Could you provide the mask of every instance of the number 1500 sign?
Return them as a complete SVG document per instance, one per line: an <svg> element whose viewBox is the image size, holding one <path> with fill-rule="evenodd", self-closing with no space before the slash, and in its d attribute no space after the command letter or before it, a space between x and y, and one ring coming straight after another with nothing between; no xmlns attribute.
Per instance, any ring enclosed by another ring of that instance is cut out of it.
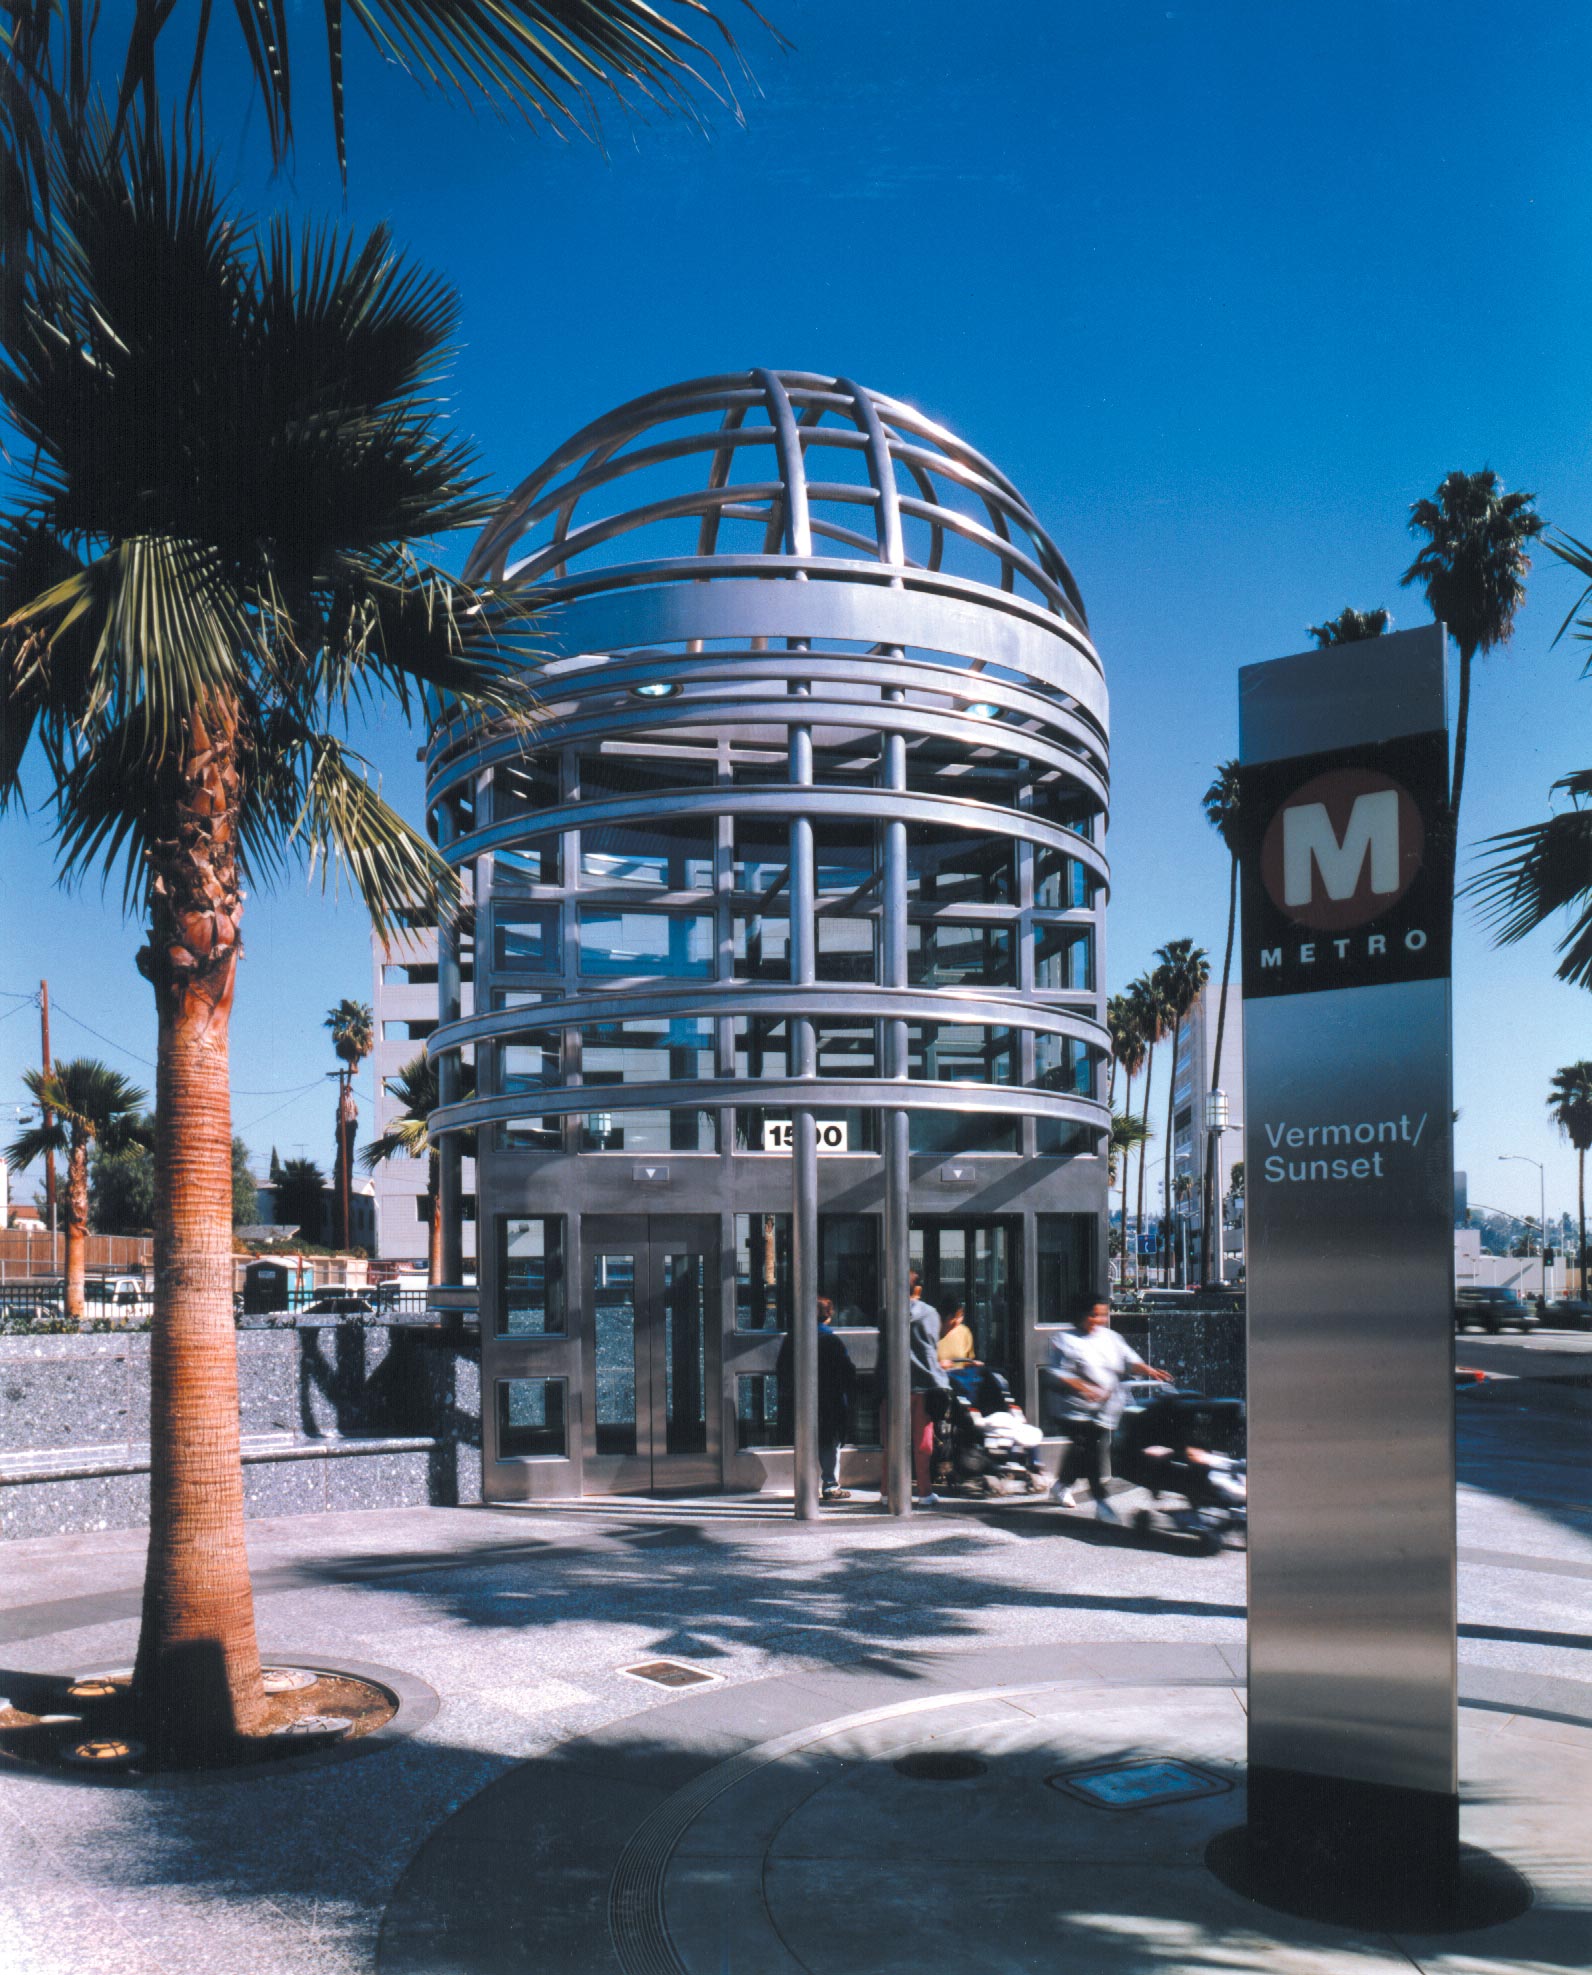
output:
<svg viewBox="0 0 1592 1975"><path fill-rule="evenodd" d="M793 1121L768 1121L763 1125L762 1150L772 1152L792 1153L795 1148L795 1127ZM848 1151L848 1127L845 1121L821 1121L817 1125L817 1142L819 1154L842 1153Z"/></svg>

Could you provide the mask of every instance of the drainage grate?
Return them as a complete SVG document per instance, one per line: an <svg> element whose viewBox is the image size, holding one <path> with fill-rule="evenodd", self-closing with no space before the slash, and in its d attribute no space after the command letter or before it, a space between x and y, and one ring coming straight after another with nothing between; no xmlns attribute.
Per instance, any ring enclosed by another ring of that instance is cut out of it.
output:
<svg viewBox="0 0 1592 1975"><path fill-rule="evenodd" d="M896 1772L913 1780L944 1781L968 1780L986 1773L988 1766L984 1761L970 1755L931 1750L914 1752L898 1759L892 1765Z"/></svg>
<svg viewBox="0 0 1592 1975"><path fill-rule="evenodd" d="M619 1669L624 1675L669 1688L680 1689L714 1681L718 1676L679 1661L660 1659L639 1663Z"/></svg>
<svg viewBox="0 0 1592 1975"><path fill-rule="evenodd" d="M1220 1794L1232 1789L1231 1782L1183 1763L1171 1760L1150 1759L1130 1763L1057 1773L1045 1779L1051 1787L1104 1809L1132 1810Z"/></svg>

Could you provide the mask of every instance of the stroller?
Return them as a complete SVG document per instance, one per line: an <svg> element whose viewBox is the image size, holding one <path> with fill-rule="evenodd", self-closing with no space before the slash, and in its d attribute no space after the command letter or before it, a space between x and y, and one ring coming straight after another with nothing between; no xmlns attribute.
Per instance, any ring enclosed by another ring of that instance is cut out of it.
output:
<svg viewBox="0 0 1592 1975"><path fill-rule="evenodd" d="M1024 1417L1003 1374L979 1364L951 1369L949 1387L938 1395L936 1428L933 1486L938 1493L975 1497L1043 1492L1049 1481L1037 1462L1043 1433Z"/></svg>
<svg viewBox="0 0 1592 1975"><path fill-rule="evenodd" d="M1141 1509L1133 1520L1142 1532L1167 1524L1177 1531L1195 1536L1202 1551L1210 1554L1222 1549L1226 1533L1247 1530L1246 1462L1241 1454L1244 1405L1239 1399L1206 1399L1201 1394L1159 1387L1144 1403L1127 1408L1113 1437L1112 1462L1115 1473L1132 1484L1147 1489L1158 1505L1162 1496L1181 1496L1187 1507L1160 1510Z"/></svg>

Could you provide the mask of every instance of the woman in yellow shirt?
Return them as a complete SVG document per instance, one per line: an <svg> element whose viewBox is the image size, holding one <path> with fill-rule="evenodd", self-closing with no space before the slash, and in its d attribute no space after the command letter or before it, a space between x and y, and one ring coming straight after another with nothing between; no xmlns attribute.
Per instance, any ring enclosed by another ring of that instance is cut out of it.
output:
<svg viewBox="0 0 1592 1975"><path fill-rule="evenodd" d="M938 1362L945 1367L969 1363L973 1360L975 1347L973 1335L965 1320L965 1304L959 1302L942 1319L942 1328L937 1350Z"/></svg>

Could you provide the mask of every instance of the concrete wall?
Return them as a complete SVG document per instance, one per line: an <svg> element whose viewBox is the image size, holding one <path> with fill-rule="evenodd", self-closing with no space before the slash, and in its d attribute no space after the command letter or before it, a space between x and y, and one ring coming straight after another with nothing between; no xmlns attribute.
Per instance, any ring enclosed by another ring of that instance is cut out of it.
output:
<svg viewBox="0 0 1592 1975"><path fill-rule="evenodd" d="M239 1409L248 1515L263 1516L341 1509L469 1502L479 1500L479 1346L473 1334L427 1325L352 1324L238 1332ZM0 1538L136 1525L147 1519L149 1336L141 1333L63 1337L0 1337Z"/></svg>

